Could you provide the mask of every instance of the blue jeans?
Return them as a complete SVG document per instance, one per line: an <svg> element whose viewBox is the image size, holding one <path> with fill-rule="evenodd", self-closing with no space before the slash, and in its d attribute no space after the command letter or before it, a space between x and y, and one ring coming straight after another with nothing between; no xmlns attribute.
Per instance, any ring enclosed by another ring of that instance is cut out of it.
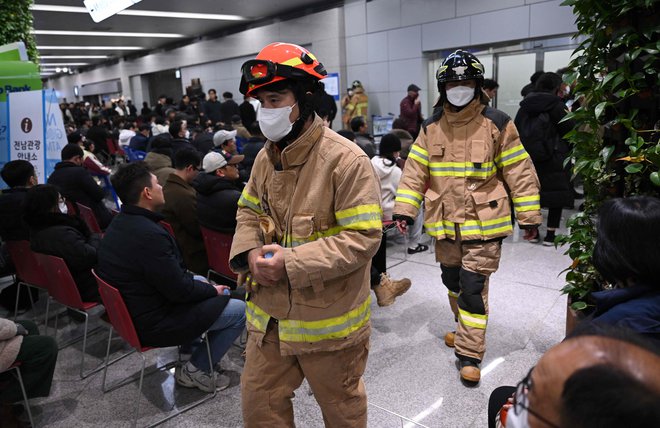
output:
<svg viewBox="0 0 660 428"><path fill-rule="evenodd" d="M193 345L193 350L190 362L196 367L209 373L222 358L228 350L234 341L242 332L245 326L246 321L245 310L245 302L235 299L229 299L228 303L216 321L208 329L208 336L210 344L211 356L213 367L209 367L206 344L202 341Z"/></svg>

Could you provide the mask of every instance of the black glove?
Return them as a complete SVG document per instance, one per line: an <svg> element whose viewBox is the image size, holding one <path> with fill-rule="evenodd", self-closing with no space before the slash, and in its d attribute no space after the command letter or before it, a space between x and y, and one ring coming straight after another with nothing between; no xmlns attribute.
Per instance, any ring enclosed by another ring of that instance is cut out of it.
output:
<svg viewBox="0 0 660 428"><path fill-rule="evenodd" d="M408 216L404 215L394 214L391 218L395 221L402 221L406 223L406 224L410 226L414 224L414 219Z"/></svg>
<svg viewBox="0 0 660 428"><path fill-rule="evenodd" d="M27 336L28 334L28 332L26 328L22 325L18 323L16 323L17 332L16 335L17 337L18 335Z"/></svg>

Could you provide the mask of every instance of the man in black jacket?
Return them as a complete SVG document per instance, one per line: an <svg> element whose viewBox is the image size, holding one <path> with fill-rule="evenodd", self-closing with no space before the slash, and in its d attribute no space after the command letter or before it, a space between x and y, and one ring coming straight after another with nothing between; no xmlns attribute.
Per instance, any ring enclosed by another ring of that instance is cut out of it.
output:
<svg viewBox="0 0 660 428"><path fill-rule="evenodd" d="M217 388L223 389L229 385L229 377L221 376L213 383L212 371L245 327L245 303L228 297L228 287L212 283L187 271L180 252L174 239L159 223L165 218L159 213L165 203L162 188L142 161L123 165L112 178L113 185L124 203L122 210L108 229L98 251L98 275L120 291L133 321L142 345L160 347L173 346L191 343L207 330L211 348L211 365L204 344L194 345L190 361L174 374L178 384L187 387L194 387L210 392Z"/></svg>
<svg viewBox="0 0 660 428"><path fill-rule="evenodd" d="M199 224L210 229L233 234L236 226L236 215L241 192L235 184L240 175L237 166L243 159L244 155L233 155L226 153L210 152L204 158L202 164L205 173L197 176L194 185L197 191L197 219Z"/></svg>
<svg viewBox="0 0 660 428"><path fill-rule="evenodd" d="M105 195L104 191L94 180L88 171L82 166L84 153L81 147L76 144L68 144L61 150L61 157L62 161L56 164L53 172L48 179L47 182L57 187L62 195L73 203L79 203L92 209L94 213L98 223L102 230L106 229L112 219L112 214L103 202Z"/></svg>
<svg viewBox="0 0 660 428"><path fill-rule="evenodd" d="M25 160L14 160L5 164L0 174L4 182L11 188L3 190L0 196L0 238L3 241L14 240L29 240L29 231L26 225L22 221L22 204L29 189L37 184L37 178L34 167L31 163Z"/></svg>
<svg viewBox="0 0 660 428"><path fill-rule="evenodd" d="M220 121L229 126L232 122L232 116L240 114L239 106L233 99L233 94L230 92L223 92L223 101L220 107Z"/></svg>

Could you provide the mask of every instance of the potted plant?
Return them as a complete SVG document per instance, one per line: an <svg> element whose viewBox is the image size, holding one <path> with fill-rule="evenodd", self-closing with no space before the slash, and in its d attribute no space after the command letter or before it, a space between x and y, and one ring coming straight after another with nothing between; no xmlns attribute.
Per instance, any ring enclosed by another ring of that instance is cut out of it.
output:
<svg viewBox="0 0 660 428"><path fill-rule="evenodd" d="M606 286L591 262L596 234L596 215L603 201L613 197L624 197L636 195L660 195L660 89L658 83L660 79L660 33L657 26L658 2L653 0L565 0L562 4L573 8L579 35L584 36L586 41L578 45L563 81L572 86L576 106L563 120L573 119L577 126L564 137L571 143L572 149L568 161L572 163L573 173L584 181L585 209L568 220L569 234L557 237L556 243L569 245L566 252L573 262L566 270L566 284L562 291L569 296L568 329L572 312L578 316L589 309L588 295L592 292Z"/></svg>

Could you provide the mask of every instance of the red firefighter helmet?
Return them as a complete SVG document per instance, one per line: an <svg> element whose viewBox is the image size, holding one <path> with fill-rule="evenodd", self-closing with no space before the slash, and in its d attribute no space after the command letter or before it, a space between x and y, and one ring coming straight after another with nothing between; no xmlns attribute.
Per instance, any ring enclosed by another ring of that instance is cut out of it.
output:
<svg viewBox="0 0 660 428"><path fill-rule="evenodd" d="M300 80L312 79L317 80L325 78L327 73L324 67L311 52L304 48L295 44L278 42L269 44L261 50L255 59L246 61L241 68L242 76L239 90L243 94L249 96L257 89L275 82L287 79Z"/></svg>

